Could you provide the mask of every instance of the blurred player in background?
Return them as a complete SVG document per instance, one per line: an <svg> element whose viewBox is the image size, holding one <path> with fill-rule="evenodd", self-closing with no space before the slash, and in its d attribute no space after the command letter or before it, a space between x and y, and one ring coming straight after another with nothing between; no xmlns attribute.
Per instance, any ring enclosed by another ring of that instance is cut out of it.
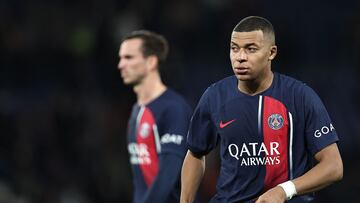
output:
<svg viewBox="0 0 360 203"><path fill-rule="evenodd" d="M120 60L118 65L124 84L132 86L137 98L137 102L133 107L131 115L128 123L128 150L130 157L130 162L132 167L134 188L133 199L133 203L170 203L179 202L180 194L180 173L183 159L186 152L186 135L191 114L191 109L182 96L164 85L160 76L159 69L164 63L167 57L168 51L168 43L164 37L151 31L142 30L131 33L125 37L120 47L119 54Z"/></svg>
<svg viewBox="0 0 360 203"><path fill-rule="evenodd" d="M250 16L240 21L235 27L231 35L230 50L230 58L234 75L226 78L212 85L205 91L196 108L191 121L187 141L189 148L182 169L182 183L181 202L191 202L198 188L205 170L205 157L216 145L220 143L221 166L217 184L217 191L211 202L231 203L236 202L276 203L291 200L288 202L310 202L315 197L311 193L342 179L343 171L342 160L337 146L338 136L326 110L320 99L312 89L303 83L290 77L271 71L271 63L277 53L274 30L270 22L262 17ZM317 162L313 166L314 157Z"/></svg>

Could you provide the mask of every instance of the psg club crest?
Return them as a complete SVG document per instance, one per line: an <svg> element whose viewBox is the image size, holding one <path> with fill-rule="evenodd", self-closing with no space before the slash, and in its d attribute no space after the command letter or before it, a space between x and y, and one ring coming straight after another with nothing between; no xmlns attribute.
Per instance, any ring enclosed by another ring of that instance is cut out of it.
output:
<svg viewBox="0 0 360 203"><path fill-rule="evenodd" d="M270 128L274 130L278 130L283 126L284 122L284 118L279 114L273 114L268 117L268 124Z"/></svg>
<svg viewBox="0 0 360 203"><path fill-rule="evenodd" d="M140 130L140 136L143 138L145 138L149 135L150 131L150 125L146 122L145 122L141 125Z"/></svg>

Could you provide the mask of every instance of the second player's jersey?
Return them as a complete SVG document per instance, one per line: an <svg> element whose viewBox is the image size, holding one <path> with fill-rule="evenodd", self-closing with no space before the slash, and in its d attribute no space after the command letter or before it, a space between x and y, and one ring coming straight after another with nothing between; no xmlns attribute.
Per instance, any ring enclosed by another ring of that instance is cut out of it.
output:
<svg viewBox="0 0 360 203"><path fill-rule="evenodd" d="M181 158L175 160L181 161L185 155L186 151L186 135L191 114L191 109L182 96L169 89L153 101L146 105L140 106L134 105L128 125L128 150L130 157L130 162L133 172L134 194L133 199L133 203L148 202L152 200L145 199L161 168L159 167L176 167L168 163L160 163L161 156L165 154L171 154ZM170 196L165 196L161 193L163 202L174 202L178 201L180 192L179 183L175 187L170 185L172 181L162 182L161 187L172 187ZM180 175L180 167L172 169L178 171L175 178L178 179ZM153 190L156 192L156 188Z"/></svg>
<svg viewBox="0 0 360 203"><path fill-rule="evenodd" d="M217 185L217 193L211 202L251 202L265 191L281 183L302 175L311 168L314 155L325 147L337 141L338 137L332 124L324 105L314 91L303 83L285 75L274 73L274 79L272 84L265 92L252 96L246 95L238 90L237 79L234 75L224 79L210 86L203 95L193 115L187 140L189 149L196 154L206 154L220 143L221 167ZM312 195L294 197L290 202L307 202L313 199Z"/></svg>

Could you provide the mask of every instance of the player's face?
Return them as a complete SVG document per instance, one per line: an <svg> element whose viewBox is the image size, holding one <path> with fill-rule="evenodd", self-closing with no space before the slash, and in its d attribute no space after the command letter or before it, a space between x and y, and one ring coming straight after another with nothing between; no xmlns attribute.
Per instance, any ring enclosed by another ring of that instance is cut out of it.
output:
<svg viewBox="0 0 360 203"><path fill-rule="evenodd" d="M122 79L123 79L124 84L129 85L136 85L140 83L147 74L147 70L146 65L147 59L143 54L141 50L142 44L142 40L137 38L133 38L135 39L130 39L123 41L120 47L119 54L120 60L118 64L118 69L120 70Z"/></svg>
<svg viewBox="0 0 360 203"><path fill-rule="evenodd" d="M263 76L271 71L271 60L275 57L276 53L276 47L270 39L264 35L262 31L258 30L257 31L245 32L233 32L231 37L230 52L230 58L233 70L238 80L244 81L261 80Z"/></svg>

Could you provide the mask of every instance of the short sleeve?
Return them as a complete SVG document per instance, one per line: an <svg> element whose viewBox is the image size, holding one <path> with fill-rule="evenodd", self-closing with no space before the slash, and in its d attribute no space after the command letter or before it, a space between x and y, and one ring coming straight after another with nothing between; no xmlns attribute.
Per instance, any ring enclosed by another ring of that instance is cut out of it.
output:
<svg viewBox="0 0 360 203"><path fill-rule="evenodd" d="M339 140L338 136L325 107L318 95L308 86L304 85L304 93L303 97L305 114L305 129L306 139L310 152L314 155L319 151L329 145Z"/></svg>
<svg viewBox="0 0 360 203"><path fill-rule="evenodd" d="M210 99L209 97L210 93L210 87L204 93L201 98L192 116L187 137L187 143L189 150L196 154L205 155L209 153L212 149L216 147L218 139L216 133L214 124L212 119L210 105L209 103Z"/></svg>
<svg viewBox="0 0 360 203"><path fill-rule="evenodd" d="M181 103L176 102L167 107L162 118L161 127L160 141L161 147L161 153L171 153L176 154L182 157L185 156L186 150L186 137L188 129L190 119L191 115L191 110L189 106Z"/></svg>

